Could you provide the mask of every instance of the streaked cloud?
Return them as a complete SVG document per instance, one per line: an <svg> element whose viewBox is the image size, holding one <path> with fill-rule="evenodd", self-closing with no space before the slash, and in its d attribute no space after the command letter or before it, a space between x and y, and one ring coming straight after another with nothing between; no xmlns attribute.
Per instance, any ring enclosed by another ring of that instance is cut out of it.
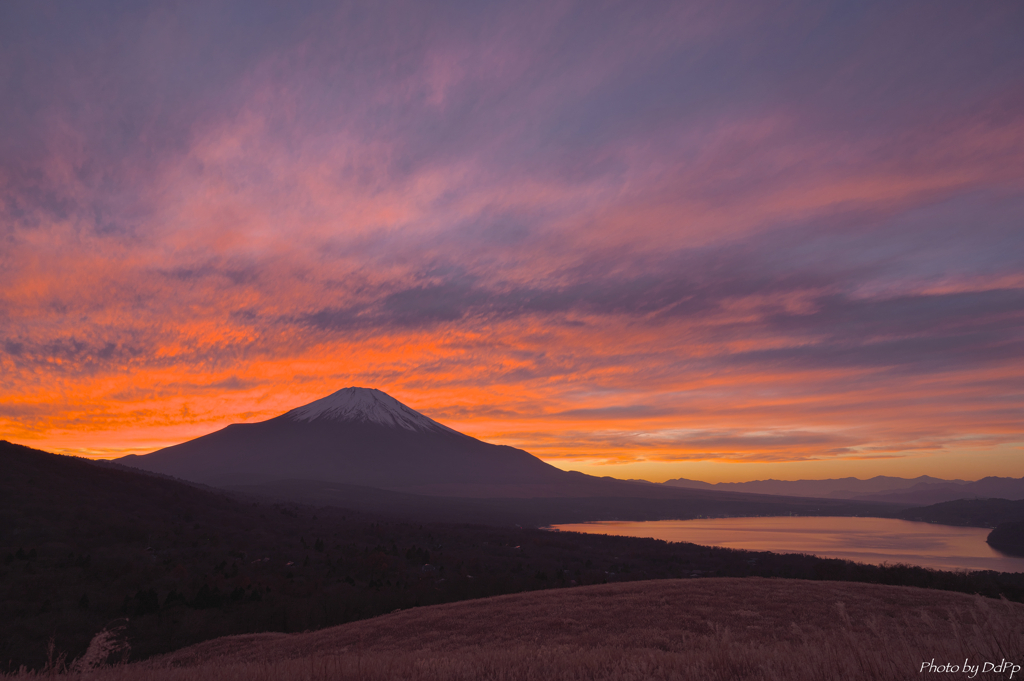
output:
<svg viewBox="0 0 1024 681"><path fill-rule="evenodd" d="M300 7L224 1L192 5L11 5L0 8L0 339L0 428L5 438L93 455L168 444L236 420L262 419L349 384L377 386L459 429L565 461L877 461L965 466L982 452L989 472L1019 475L1024 343L1024 178L1023 10L1013 4L894 3L648 4L538 3L514 8L466 3L311 4Z"/></svg>

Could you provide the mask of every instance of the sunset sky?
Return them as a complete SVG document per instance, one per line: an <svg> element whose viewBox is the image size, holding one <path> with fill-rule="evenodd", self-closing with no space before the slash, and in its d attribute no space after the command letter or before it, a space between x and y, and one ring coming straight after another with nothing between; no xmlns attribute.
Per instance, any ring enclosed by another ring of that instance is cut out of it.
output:
<svg viewBox="0 0 1024 681"><path fill-rule="evenodd" d="M1010 0L797 2L275 3L245 2L7 2L0 9L0 438L52 451L104 458L149 451L239 422L263 420L347 386L376 387L446 425L485 440L521 447L560 467L619 477L722 480L924 474L968 479L1024 475L1024 3Z"/></svg>

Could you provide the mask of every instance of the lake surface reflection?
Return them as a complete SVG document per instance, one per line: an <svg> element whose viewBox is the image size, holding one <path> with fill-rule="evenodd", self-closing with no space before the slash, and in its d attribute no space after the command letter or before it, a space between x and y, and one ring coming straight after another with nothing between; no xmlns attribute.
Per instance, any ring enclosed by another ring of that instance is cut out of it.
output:
<svg viewBox="0 0 1024 681"><path fill-rule="evenodd" d="M945 570L994 570L1006 572L1024 572L1024 558L1010 557L995 551L985 541L990 530L982 528L957 527L890 519L855 517L762 517L632 522L614 521L557 525L553 529L568 531L650 538L740 549L781 553L803 553L873 564L904 563Z"/></svg>

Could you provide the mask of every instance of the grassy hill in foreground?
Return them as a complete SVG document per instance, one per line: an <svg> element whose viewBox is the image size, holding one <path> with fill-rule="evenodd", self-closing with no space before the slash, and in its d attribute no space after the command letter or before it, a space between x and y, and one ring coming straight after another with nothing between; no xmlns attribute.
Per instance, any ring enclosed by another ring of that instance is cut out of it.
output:
<svg viewBox="0 0 1024 681"><path fill-rule="evenodd" d="M784 681L835 679L903 680L920 676L922 663L978 665L980 673L955 675L959 678L1007 678L1014 668L1003 666L997 674L984 666L1024 662L1024 605L970 596L903 587L750 578L651 581L522 594L414 609L311 633L224 637L142 663L98 670L88 677L95 681L198 681L232 679L279 679L287 681L426 679L572 679L576 681L672 679L728 680L753 678Z"/></svg>

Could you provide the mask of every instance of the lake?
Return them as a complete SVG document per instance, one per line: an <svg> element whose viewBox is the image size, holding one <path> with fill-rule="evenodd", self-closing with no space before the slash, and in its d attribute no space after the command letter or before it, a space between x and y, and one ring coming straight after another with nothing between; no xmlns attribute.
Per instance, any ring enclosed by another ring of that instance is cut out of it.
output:
<svg viewBox="0 0 1024 681"><path fill-rule="evenodd" d="M616 521L555 525L554 530L653 538L665 540L756 551L769 551L779 553L804 553L871 564L904 563L945 570L993 570L1005 572L1024 572L1024 558L1010 557L995 551L985 542L990 529L951 526L891 519L856 517L757 517L637 522Z"/></svg>

